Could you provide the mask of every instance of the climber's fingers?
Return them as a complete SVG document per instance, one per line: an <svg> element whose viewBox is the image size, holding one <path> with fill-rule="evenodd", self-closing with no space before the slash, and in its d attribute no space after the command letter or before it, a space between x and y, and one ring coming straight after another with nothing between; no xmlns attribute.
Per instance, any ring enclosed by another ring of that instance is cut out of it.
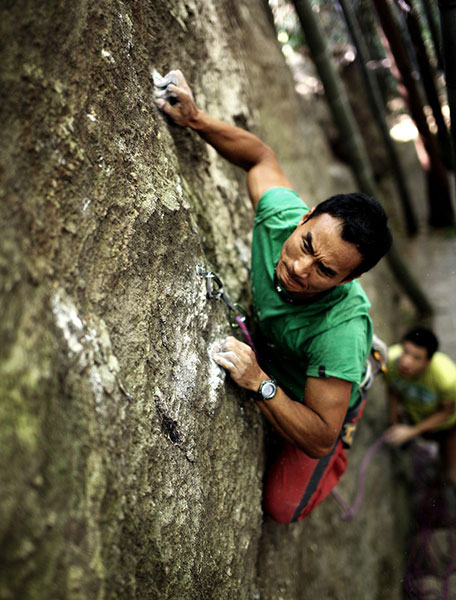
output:
<svg viewBox="0 0 456 600"><path fill-rule="evenodd" d="M192 120L198 115L198 109L194 101L192 92L186 81L184 76L180 70L172 70L164 78L154 72L154 95L158 108L165 113L170 116L175 123L181 126L188 126L192 124Z"/></svg>
<svg viewBox="0 0 456 600"><path fill-rule="evenodd" d="M215 361L229 372L232 378L237 384L246 389L257 391L262 372L258 364L253 350L246 344L231 336L230 335L212 355Z"/></svg>

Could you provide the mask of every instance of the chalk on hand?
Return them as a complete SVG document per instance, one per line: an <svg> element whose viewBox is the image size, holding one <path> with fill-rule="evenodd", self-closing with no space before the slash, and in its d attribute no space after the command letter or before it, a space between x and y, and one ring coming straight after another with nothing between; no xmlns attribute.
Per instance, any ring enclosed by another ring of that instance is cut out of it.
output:
<svg viewBox="0 0 456 600"><path fill-rule="evenodd" d="M178 85L178 79L176 71L171 71L163 77L159 73L156 69L152 69L152 74L154 86L158 88L166 88L170 84Z"/></svg>
<svg viewBox="0 0 456 600"><path fill-rule="evenodd" d="M177 75L175 71L171 71L163 77L156 69L152 69L151 72L153 80L154 86L154 96L155 100L162 99L167 101L171 104L175 104L177 100L177 95L169 90L168 89L169 84L178 85L178 79Z"/></svg>

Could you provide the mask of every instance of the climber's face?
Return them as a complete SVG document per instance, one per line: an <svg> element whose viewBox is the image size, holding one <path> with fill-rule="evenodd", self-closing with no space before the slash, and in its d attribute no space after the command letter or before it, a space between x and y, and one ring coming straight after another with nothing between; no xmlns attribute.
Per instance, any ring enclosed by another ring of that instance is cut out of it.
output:
<svg viewBox="0 0 456 600"><path fill-rule="evenodd" d="M430 362L426 348L416 345L409 341L404 341L402 344L402 353L399 358L398 365L399 372L401 376L411 379L416 379L425 372L428 367Z"/></svg>
<svg viewBox="0 0 456 600"><path fill-rule="evenodd" d="M350 275L359 265L362 260L362 256L355 245L341 238L342 220L325 213L309 219L313 209L303 216L296 229L283 244L279 260L276 267L276 273L280 284L289 293L299 298L309 298L336 286L344 284L351 280Z"/></svg>

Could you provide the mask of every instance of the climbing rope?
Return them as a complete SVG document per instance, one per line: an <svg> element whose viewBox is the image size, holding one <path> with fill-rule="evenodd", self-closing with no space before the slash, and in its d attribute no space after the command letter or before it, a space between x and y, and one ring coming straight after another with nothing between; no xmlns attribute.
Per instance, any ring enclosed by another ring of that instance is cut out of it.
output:
<svg viewBox="0 0 456 600"><path fill-rule="evenodd" d="M358 511L362 503L364 496L367 469L374 455L385 443L385 434L384 434L374 442L368 449L362 459L358 475L357 486L357 490L354 503L351 507L346 503L335 489L332 490L332 495L344 511L340 518L343 520L349 520L353 518Z"/></svg>

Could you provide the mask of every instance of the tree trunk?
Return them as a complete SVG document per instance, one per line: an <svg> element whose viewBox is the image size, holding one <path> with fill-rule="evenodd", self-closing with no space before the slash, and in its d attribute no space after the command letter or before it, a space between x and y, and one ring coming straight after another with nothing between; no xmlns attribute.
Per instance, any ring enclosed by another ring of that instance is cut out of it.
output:
<svg viewBox="0 0 456 600"><path fill-rule="evenodd" d="M418 228L416 219L399 157L390 134L385 115L381 93L376 79L372 72L366 66L368 59L368 51L361 32L353 9L349 0L339 0L352 38L357 50L357 63L361 72L365 89L375 121L380 130L396 185L404 216L407 233L412 236L417 233Z"/></svg>
<svg viewBox="0 0 456 600"><path fill-rule="evenodd" d="M322 31L308 0L293 0L311 54L325 89L327 99L341 136L349 154L351 165L361 191L373 197L379 197L362 139L339 76L333 66ZM429 302L393 245L386 258L394 275L421 314L432 314L432 308Z"/></svg>
<svg viewBox="0 0 456 600"><path fill-rule="evenodd" d="M368 55L374 57L374 60L371 59L368 64L368 68L375 74L382 98L385 112L387 112L387 105L389 100L396 97L398 93L398 82L396 77L392 73L390 67L390 58L384 45L378 24L378 18L374 7L371 1L362 0L359 4L354 3L354 8L357 20L360 26L363 38L368 48Z"/></svg>
<svg viewBox="0 0 456 600"><path fill-rule="evenodd" d="M395 23L391 9L387 0L373 0L382 27L389 44L392 53L406 91L405 98L408 104L411 116L416 125L428 157L426 162L428 190L429 218L430 225L437 227L449 226L453 223L454 218L447 172L440 158L438 147L434 137L430 131L423 108L423 100L412 70L410 62L398 29Z"/></svg>
<svg viewBox="0 0 456 600"><path fill-rule="evenodd" d="M436 8L433 0L421 0L428 26L433 42L433 47L439 71L443 71L444 67L442 55L442 42L439 24L437 19L438 15L435 14Z"/></svg>
<svg viewBox="0 0 456 600"><path fill-rule="evenodd" d="M439 0L439 5L441 26L444 63L447 90L451 119L451 130L453 146L453 164L456 164L456 89L456 0Z"/></svg>
<svg viewBox="0 0 456 600"><path fill-rule="evenodd" d="M400 2L399 6L408 30L418 65L424 90L429 104L432 110L437 130L437 136L440 148L442 160L447 168L453 170L451 151L451 143L449 133L442 113L442 109L435 82L435 75L432 67L430 63L426 48L423 40L421 28L412 2L408 5L408 10L404 7L404 2Z"/></svg>

